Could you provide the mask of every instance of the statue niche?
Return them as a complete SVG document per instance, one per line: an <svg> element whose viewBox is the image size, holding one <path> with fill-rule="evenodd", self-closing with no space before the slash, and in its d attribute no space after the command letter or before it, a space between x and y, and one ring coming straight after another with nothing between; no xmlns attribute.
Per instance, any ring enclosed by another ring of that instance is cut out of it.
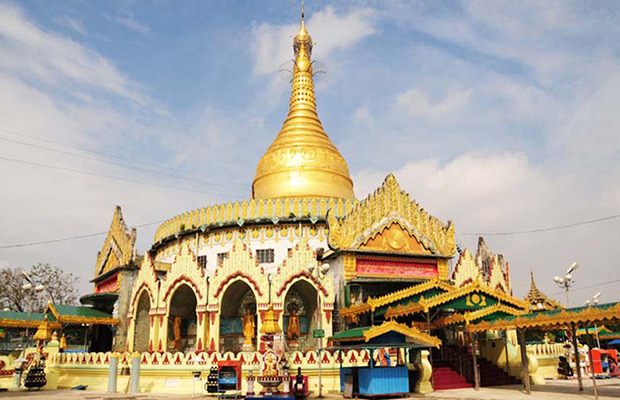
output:
<svg viewBox="0 0 620 400"><path fill-rule="evenodd" d="M190 352L195 351L196 346L197 328L197 318L196 313L197 299L192 289L185 284L178 287L175 291L170 302L168 318L168 341L167 350L171 352Z"/></svg>
<svg viewBox="0 0 620 400"><path fill-rule="evenodd" d="M312 330L317 329L316 316L317 292L311 284L303 280L297 282L290 287L285 297L285 301L283 323L288 349L292 351L296 350L305 351L316 349L316 340L312 336Z"/></svg>
<svg viewBox="0 0 620 400"><path fill-rule="evenodd" d="M238 280L230 285L223 294L221 298L220 317L220 352L230 351L234 352L255 350L256 346L257 331L256 316L256 298L251 288L245 282Z"/></svg>

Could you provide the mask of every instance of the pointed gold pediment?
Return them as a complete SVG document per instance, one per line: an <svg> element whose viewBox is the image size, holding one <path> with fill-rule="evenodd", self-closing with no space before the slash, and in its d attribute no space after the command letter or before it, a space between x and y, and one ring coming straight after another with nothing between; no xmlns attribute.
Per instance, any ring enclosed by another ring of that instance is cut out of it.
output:
<svg viewBox="0 0 620 400"><path fill-rule="evenodd" d="M135 253L136 229L130 231L127 227L123 218L120 206L116 206L111 224L107 235L101 250L98 254L95 270L95 278L117 267L129 265L133 261Z"/></svg>
<svg viewBox="0 0 620 400"><path fill-rule="evenodd" d="M454 225L449 221L447 225L430 215L417 203L410 198L409 194L403 191L393 175L389 174L379 188L365 199L356 204L350 212L340 219L330 212L327 216L329 228L329 234L328 241L331 248L345 250L356 250L364 247L389 251L416 254L428 254L452 257L456 250L454 231Z"/></svg>
<svg viewBox="0 0 620 400"><path fill-rule="evenodd" d="M406 229L401 226L398 222L392 221L387 225L378 230L360 245L359 249L364 250L373 250L385 252L394 252L416 254L432 255L432 252L423 245L415 236Z"/></svg>

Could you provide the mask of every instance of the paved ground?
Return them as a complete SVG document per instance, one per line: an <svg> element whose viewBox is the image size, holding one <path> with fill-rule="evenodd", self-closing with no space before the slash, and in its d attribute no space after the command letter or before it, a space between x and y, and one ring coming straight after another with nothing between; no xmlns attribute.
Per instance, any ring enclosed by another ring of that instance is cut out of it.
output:
<svg viewBox="0 0 620 400"><path fill-rule="evenodd" d="M577 392L577 381L549 381L546 385L535 386L531 396L525 394L520 385L506 386L491 388L482 388L479 392L472 389L460 389L436 392L425 395L414 395L410 398L423 399L468 400L507 400L518 399L575 400L594 399L591 380L586 383L584 392ZM0 400L8 399L57 400L127 400L131 399L140 400L160 400L171 399L178 400L201 399L215 399L214 397L202 396L159 394L141 394L133 396L125 394L110 394L99 392L58 390L60 391L0 392ZM620 379L611 379L603 381L597 381L599 389L599 400L620 399ZM327 400L337 400L342 399L341 395L328 395Z"/></svg>

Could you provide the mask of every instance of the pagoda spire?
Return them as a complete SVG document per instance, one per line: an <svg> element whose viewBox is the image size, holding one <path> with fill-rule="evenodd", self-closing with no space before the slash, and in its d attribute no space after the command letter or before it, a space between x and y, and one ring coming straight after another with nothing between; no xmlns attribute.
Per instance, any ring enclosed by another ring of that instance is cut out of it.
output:
<svg viewBox="0 0 620 400"><path fill-rule="evenodd" d="M531 282L531 286L529 291L525 298L526 302L528 302L530 306L530 310L538 311L541 310L547 310L556 309L561 307L558 303L550 299L542 292L537 288L534 277L533 271L531 268L530 272Z"/></svg>
<svg viewBox="0 0 620 400"><path fill-rule="evenodd" d="M313 65L311 60L313 41L305 26L305 10L302 2L300 27L293 41L294 61L288 115L278 135L258 164L252 189L252 198L259 199L293 197L331 197L347 199L354 199L353 183L345 160L331 141L322 125L317 112L313 76Z"/></svg>

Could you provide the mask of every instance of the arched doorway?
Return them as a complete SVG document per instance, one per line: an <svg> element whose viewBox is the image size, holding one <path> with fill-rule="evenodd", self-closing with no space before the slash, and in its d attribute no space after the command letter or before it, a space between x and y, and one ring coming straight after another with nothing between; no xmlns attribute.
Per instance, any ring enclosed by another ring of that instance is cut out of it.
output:
<svg viewBox="0 0 620 400"><path fill-rule="evenodd" d="M196 346L197 328L197 321L196 310L197 300L193 290L188 285L184 284L176 289L170 301L168 323L168 341L167 350L171 352L188 352L195 351Z"/></svg>
<svg viewBox="0 0 620 400"><path fill-rule="evenodd" d="M248 284L239 280L230 285L223 294L221 302L220 317L220 352L231 351L236 353L243 349L244 339L244 317L248 312L254 317L254 337L252 341L252 349L256 349L257 327L258 319L256 313L256 299L254 293Z"/></svg>
<svg viewBox="0 0 620 400"><path fill-rule="evenodd" d="M317 328L317 291L310 283L304 280L300 280L290 287L285 297L284 308L283 329L286 336L288 333L292 315L296 314L299 321L299 327L300 335L294 348L290 348L291 340L287 339L290 349L303 351L316 350L317 346L317 341L313 338L312 331Z"/></svg>
<svg viewBox="0 0 620 400"><path fill-rule="evenodd" d="M141 353L149 351L150 327L150 318L149 314L150 306L150 297L147 291L143 290L139 297L135 312L134 311L135 319L134 337L133 346L134 351Z"/></svg>

